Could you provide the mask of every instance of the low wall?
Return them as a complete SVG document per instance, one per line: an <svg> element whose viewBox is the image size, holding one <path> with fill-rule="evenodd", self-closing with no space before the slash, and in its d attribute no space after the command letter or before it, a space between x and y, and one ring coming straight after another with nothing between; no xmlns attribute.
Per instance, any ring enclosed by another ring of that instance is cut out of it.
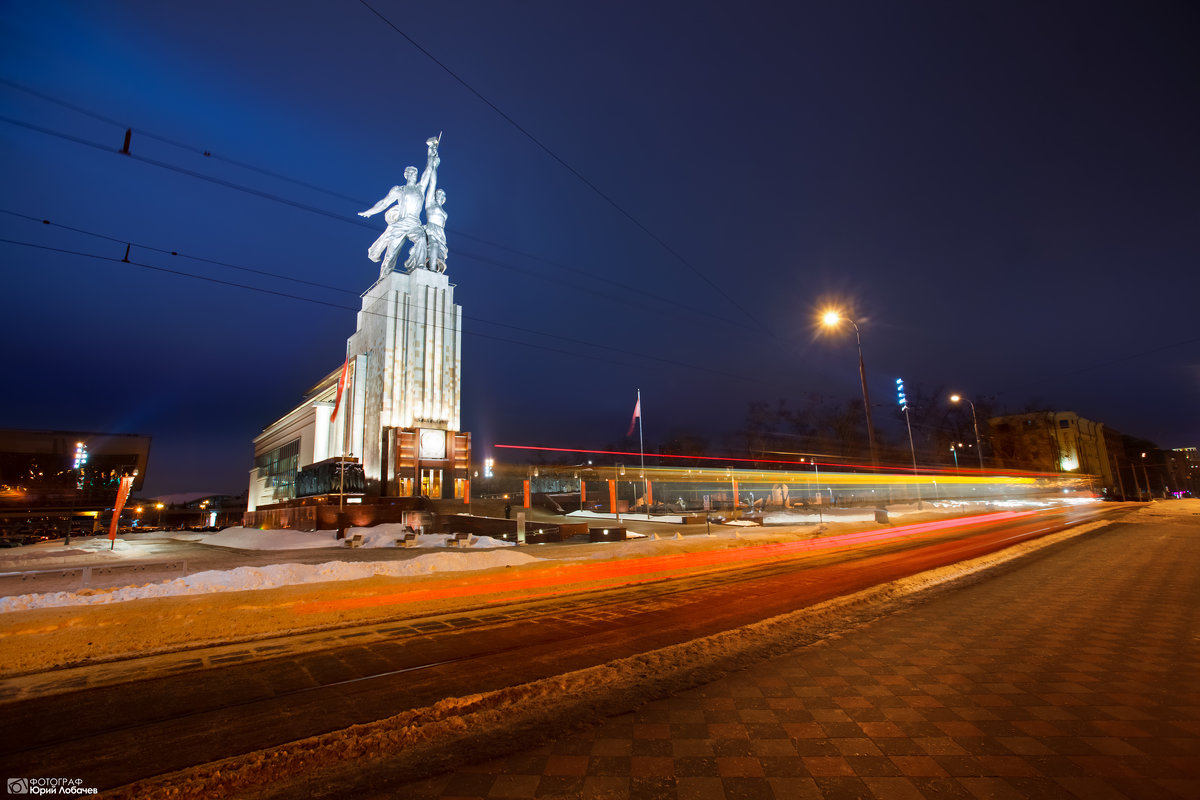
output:
<svg viewBox="0 0 1200 800"><path fill-rule="evenodd" d="M247 512L243 518L243 527L265 529L288 529L304 531L335 530L339 528L339 505L324 498L306 498L288 503L262 507L253 512ZM346 504L341 508L343 524L347 527L368 527L385 523L409 524L414 530L422 528L431 529L435 521L428 499L417 497L384 498L363 498L364 502Z"/></svg>
<svg viewBox="0 0 1200 800"><path fill-rule="evenodd" d="M479 536L487 536L497 539L516 542L517 538L517 521L512 519L455 515L437 517L434 531L444 533L469 533ZM535 543L564 541L578 535L586 535L588 531L588 523L564 523L533 521L526 521L526 543Z"/></svg>

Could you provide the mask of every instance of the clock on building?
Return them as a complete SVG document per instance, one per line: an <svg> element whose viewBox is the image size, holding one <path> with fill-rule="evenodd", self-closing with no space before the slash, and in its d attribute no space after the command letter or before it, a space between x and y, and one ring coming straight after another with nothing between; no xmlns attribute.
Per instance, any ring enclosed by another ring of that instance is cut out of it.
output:
<svg viewBox="0 0 1200 800"><path fill-rule="evenodd" d="M446 432L438 429L422 429L420 433L420 458L425 459L444 459L446 455Z"/></svg>

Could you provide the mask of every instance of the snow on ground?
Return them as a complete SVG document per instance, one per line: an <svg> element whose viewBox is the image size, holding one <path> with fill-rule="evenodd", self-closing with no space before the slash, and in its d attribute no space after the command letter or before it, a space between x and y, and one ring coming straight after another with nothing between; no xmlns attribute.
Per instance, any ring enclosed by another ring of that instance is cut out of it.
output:
<svg viewBox="0 0 1200 800"><path fill-rule="evenodd" d="M20 565L20 569L39 568L37 561L50 561L57 562L71 556L97 556L116 559L133 556L144 556L144 552L120 537L114 542L103 536L95 537L73 537L71 546L67 547L56 541L50 542L54 546L35 545L9 550L0 557L0 561L7 565L5 569L11 569L13 565Z"/></svg>
<svg viewBox="0 0 1200 800"><path fill-rule="evenodd" d="M1138 516L1142 518L1148 517L1191 517L1200 516L1200 498L1189 498L1178 500L1154 501L1138 511ZM1138 521L1147 521L1142 519Z"/></svg>
<svg viewBox="0 0 1200 800"><path fill-rule="evenodd" d="M477 552L433 553L402 561L360 562L351 563L335 561L315 565L279 564L256 567L241 567L230 570L200 572L167 582L111 589L22 595L0 598L0 613L32 609L80 605L101 605L146 598L266 589L289 585L354 580L376 576L407 577L446 572L480 570L531 563L542 560L527 554L510 550L491 550Z"/></svg>
<svg viewBox="0 0 1200 800"><path fill-rule="evenodd" d="M254 528L231 527L216 533L167 532L167 538L241 550L281 550L337 547L345 546L344 542L337 540L335 531L304 532L291 530L262 530ZM411 530L402 524L389 523L367 528L351 527L346 530L346 539L360 534L363 538L362 548L397 547L396 541ZM420 534L414 547L421 548L444 547L450 536L446 534ZM470 547L477 548L512 547L513 543L484 536L472 536Z"/></svg>
<svg viewBox="0 0 1200 800"><path fill-rule="evenodd" d="M149 794L191 797L249 795L295 783L303 775L311 786L317 776L361 774L370 769L394 769L398 752L408 763L445 764L480 758L481 741L490 748L504 742L523 742L538 736L549 736L635 709L651 700L672 695L727 675L738 669L839 633L897 607L915 592L1104 525L1105 521L1096 521L975 560L870 589L739 628L570 672L494 691L444 699L431 706L263 751L122 788L120 798L138 798ZM504 750L490 749L486 756L504 755ZM1200 513L1199 502L1191 513Z"/></svg>
<svg viewBox="0 0 1200 800"><path fill-rule="evenodd" d="M330 561L319 565L281 564L196 573L179 579L138 586L0 597L0 613L36 608L106 604L142 598L251 590L298 584L359 579L376 575L401 577L459 570L479 570L545 560L511 550L513 543L487 537L472 537L469 551L423 555L403 561L359 562ZM649 537L629 530L627 542L601 544L589 551L543 551L538 555L570 561L580 559L614 559L795 540L796 530L765 528L751 522L752 532L746 528L717 530L707 536L694 534L676 537L677 531ZM155 536L239 550L292 550L345 547L333 531L305 532L234 527L215 533L165 532ZM825 509L819 517L814 509L794 509L767 514L766 521L773 525L813 525L810 535L820 535L819 523L874 523L874 509ZM975 503L896 504L886 507L892 520L916 513L960 513L1018 506L1026 507L1074 502L1074 497L1055 501L994 501ZM112 543L105 537L83 539L70 549L52 551L55 557L74 554L121 558L145 553L121 538ZM363 536L362 548L394 548L408 529L401 524L385 524L369 528L349 528L346 537ZM446 548L449 534L420 534L415 545L417 549ZM1188 514L1200 501L1155 503L1142 512L1165 508L1168 513Z"/></svg>

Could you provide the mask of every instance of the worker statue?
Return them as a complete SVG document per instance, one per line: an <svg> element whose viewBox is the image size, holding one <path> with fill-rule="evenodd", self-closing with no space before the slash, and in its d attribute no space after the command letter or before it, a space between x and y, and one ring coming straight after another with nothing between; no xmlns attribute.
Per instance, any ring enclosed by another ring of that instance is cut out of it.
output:
<svg viewBox="0 0 1200 800"><path fill-rule="evenodd" d="M440 162L438 151L441 135L427 139L427 164L418 181L417 167L409 166L405 170L406 185L392 187L386 196L369 209L358 214L363 217L370 217L386 209L385 218L387 228L368 249L368 257L375 262L382 261L380 275L381 279L394 270L405 242L412 242L408 257L404 263L405 272L420 267L441 271L445 269L446 244L443 228L446 216L440 205L445 197L444 192L436 189L436 172ZM422 208L426 209L430 225L423 225L420 218Z"/></svg>

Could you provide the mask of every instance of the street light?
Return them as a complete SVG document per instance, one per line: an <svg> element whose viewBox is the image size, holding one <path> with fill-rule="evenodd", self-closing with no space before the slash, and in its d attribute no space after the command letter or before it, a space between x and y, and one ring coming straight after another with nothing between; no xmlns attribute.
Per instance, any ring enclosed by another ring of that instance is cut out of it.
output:
<svg viewBox="0 0 1200 800"><path fill-rule="evenodd" d="M860 377L864 403L871 460L874 467L878 467L878 463L874 431L871 416L871 409L865 373L865 366L863 357L860 331L855 321L842 315L839 311L830 309L824 312L821 317L823 325L830 328L834 328L844 321L849 322L854 329L858 348Z"/></svg>
<svg viewBox="0 0 1200 800"><path fill-rule="evenodd" d="M970 405L972 412L973 424L977 447L977 450L981 473L984 469L983 460L976 414L976 410L973 402L957 394L949 396L950 402L957 403L964 401Z"/></svg>
<svg viewBox="0 0 1200 800"><path fill-rule="evenodd" d="M907 429L910 442L910 449L912 456L914 479L918 476L917 460L915 454L915 448L911 428L911 423L909 413L909 409L904 388L903 379L897 377L896 382L898 404L905 415ZM921 499L919 483L915 483L918 501L918 508L920 508Z"/></svg>

